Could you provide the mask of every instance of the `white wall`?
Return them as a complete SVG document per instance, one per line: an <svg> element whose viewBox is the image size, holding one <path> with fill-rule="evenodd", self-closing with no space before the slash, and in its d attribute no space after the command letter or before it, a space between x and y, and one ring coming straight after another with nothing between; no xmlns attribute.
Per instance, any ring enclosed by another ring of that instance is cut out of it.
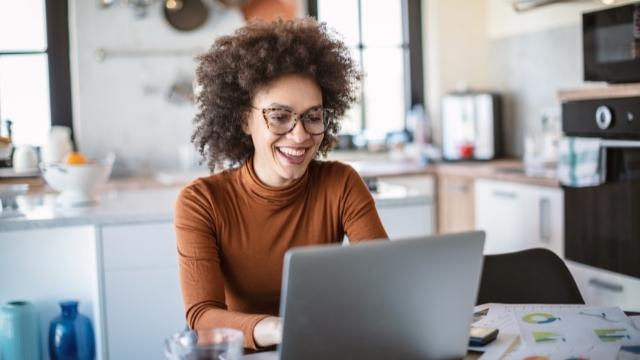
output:
<svg viewBox="0 0 640 360"><path fill-rule="evenodd" d="M129 6L117 5L104 9L99 7L97 0L71 0L70 5L70 15L72 86L74 113L74 128L80 150L91 156L102 156L109 151L115 151L118 156L116 173L148 173L161 169L178 168L178 146L189 142L195 109L194 105L169 103L166 99L170 87L178 78L192 79L196 64L193 58L197 52L188 51L194 49L206 50L219 35L230 33L245 22L240 12L218 6L213 8L206 23L199 29L185 33L172 29L164 19L161 2L155 2L145 18L137 19ZM101 62L96 60L96 52L99 48L133 51L132 56L107 58ZM142 56L145 50L175 51L188 50L185 54L178 56Z"/></svg>
<svg viewBox="0 0 640 360"><path fill-rule="evenodd" d="M433 124L433 132L436 142L440 144L440 103L443 95L455 89L458 83L463 83L472 88L485 88L488 82L487 71L487 9L486 0L423 0L423 30L425 34L423 47L425 63L425 77L426 101Z"/></svg>
<svg viewBox="0 0 640 360"><path fill-rule="evenodd" d="M538 32L560 27L581 24L582 13L607 7L600 0L572 1L558 3L536 8L522 12L516 12L512 6L512 0L485 0L487 3L488 37L493 38L521 35L534 32ZM614 0L615 6L618 6L624 3L632 2L634 0Z"/></svg>
<svg viewBox="0 0 640 360"><path fill-rule="evenodd" d="M522 138L530 124L538 120L541 111L558 106L556 95L561 88L582 86L582 75L580 26L583 12L607 7L598 0L569 1L545 6L522 12L513 11L512 0L423 0L423 15L426 101L433 125L433 130L436 143L440 143L440 103L443 95L455 89L457 83L465 83L470 89L486 89L501 92L505 95L505 121L506 152L510 155L522 155ZM615 7L633 0L616 0Z"/></svg>

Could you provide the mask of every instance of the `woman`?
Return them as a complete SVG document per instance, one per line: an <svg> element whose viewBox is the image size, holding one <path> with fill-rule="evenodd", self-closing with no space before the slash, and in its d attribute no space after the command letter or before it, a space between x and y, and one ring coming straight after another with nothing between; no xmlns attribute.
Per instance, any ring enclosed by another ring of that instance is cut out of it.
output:
<svg viewBox="0 0 640 360"><path fill-rule="evenodd" d="M278 316L283 259L284 253L291 247L341 242L345 233L352 242L386 237L371 196L359 175L350 167L340 163L315 160L320 155L325 155L334 143L340 119L352 102L360 75L344 44L323 25L310 18L300 20L254 23L216 41L210 50L199 58L197 80L201 88L197 98L200 109L195 119L195 129L192 139L212 171L226 163L239 166L208 177L197 179L182 190L177 201L175 214L181 282L187 320L190 328L233 327L244 331L246 348L258 349L280 343L281 325Z"/></svg>

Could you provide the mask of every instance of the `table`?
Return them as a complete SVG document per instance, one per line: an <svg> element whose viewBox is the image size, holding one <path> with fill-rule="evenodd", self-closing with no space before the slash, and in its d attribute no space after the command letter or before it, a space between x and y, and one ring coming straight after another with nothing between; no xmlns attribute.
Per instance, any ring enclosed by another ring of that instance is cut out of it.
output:
<svg viewBox="0 0 640 360"><path fill-rule="evenodd" d="M269 352L264 352L245 355L242 358L242 360L279 360L277 351L267 351ZM470 352L462 359L467 360L472 360L479 359L482 354L480 353Z"/></svg>

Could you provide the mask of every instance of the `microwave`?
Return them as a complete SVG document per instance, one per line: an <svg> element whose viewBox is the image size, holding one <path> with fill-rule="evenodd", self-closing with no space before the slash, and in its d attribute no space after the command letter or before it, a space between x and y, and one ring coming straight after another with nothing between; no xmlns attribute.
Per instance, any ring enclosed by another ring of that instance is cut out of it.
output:
<svg viewBox="0 0 640 360"><path fill-rule="evenodd" d="M584 81L602 81L610 83L625 83L640 82L640 1L625 5L602 10L584 13L582 18L583 32L583 51Z"/></svg>

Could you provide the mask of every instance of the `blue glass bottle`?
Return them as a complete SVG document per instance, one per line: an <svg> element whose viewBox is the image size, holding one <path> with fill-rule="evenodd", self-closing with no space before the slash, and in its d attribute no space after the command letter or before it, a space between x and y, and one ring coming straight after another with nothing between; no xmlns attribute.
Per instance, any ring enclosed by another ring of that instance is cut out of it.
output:
<svg viewBox="0 0 640 360"><path fill-rule="evenodd" d="M61 315L53 319L50 325L49 332L49 354L52 360L93 360L95 357L95 342L93 329L90 320L85 316L79 313L77 307L79 301L60 301Z"/></svg>

